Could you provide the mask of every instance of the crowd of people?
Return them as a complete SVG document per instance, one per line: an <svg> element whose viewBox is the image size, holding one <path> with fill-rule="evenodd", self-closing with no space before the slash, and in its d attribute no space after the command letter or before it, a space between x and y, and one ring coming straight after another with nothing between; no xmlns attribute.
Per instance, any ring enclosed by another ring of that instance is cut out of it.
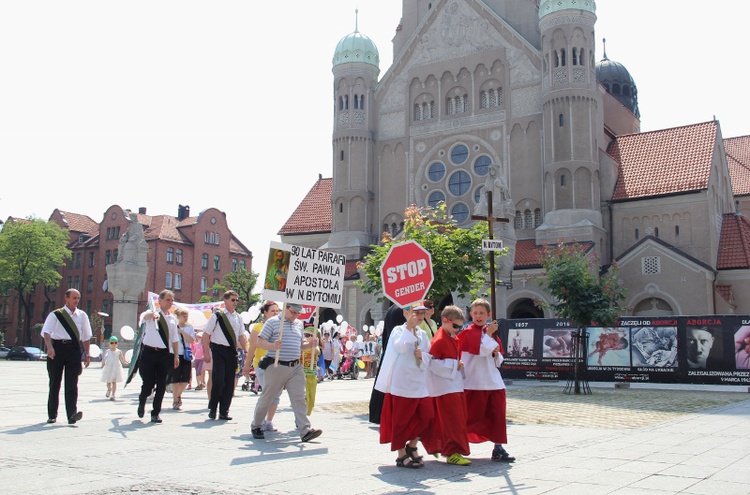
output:
<svg viewBox="0 0 750 495"><path fill-rule="evenodd" d="M251 425L252 438L264 440L267 431L276 431L273 421L283 391L288 393L300 439L307 443L323 434L310 423L318 384L341 376L348 363L357 378L363 370L366 378L375 378L370 405L370 421L380 425L380 441L397 453L396 466L415 469L425 464L417 449L420 441L428 454L445 457L448 464L469 465L470 443L493 442L492 461L509 462L516 460L502 446L507 443L505 386L499 370L503 360L504 349L497 335L498 322L491 319L490 303L480 298L471 304L469 324L461 308L447 305L440 314L440 327L431 319L435 306L428 300L404 309L393 306L387 312L382 333L359 336L333 326L307 326L298 318L303 308L298 304L265 301L261 308L262 320L247 329L236 310L240 297L232 290L224 293L224 308L213 313L203 328L197 331L188 324L188 311L174 307L174 294L166 289L159 294L159 309L143 312L140 357L129 364L118 347L118 338L112 337L102 360L102 382L107 384L106 398L116 401L117 384L123 381L123 366L136 366L142 381L136 413L143 419L148 401L152 396L151 423L161 423L162 398L170 387L173 409L182 410L182 394L196 382L195 391L207 390L209 420L231 420L230 406L239 386L259 395ZM49 314L41 331L50 352L47 367L50 378L48 424L56 421L61 382L64 374L66 411L69 425L81 420L84 414L77 409L77 381L82 365L89 366L88 345L91 333L87 315L76 307L81 295L73 288L66 293L66 306Z"/></svg>

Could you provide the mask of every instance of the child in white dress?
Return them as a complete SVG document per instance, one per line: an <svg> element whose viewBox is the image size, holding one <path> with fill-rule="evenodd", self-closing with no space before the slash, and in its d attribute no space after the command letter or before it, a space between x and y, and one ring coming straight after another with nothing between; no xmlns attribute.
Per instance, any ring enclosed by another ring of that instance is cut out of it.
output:
<svg viewBox="0 0 750 495"><path fill-rule="evenodd" d="M107 390L106 395L111 401L115 400L116 387L118 382L122 382L124 378L123 367L129 365L121 351L117 348L118 338L113 335L109 340L110 347L106 352L103 359L103 368L101 381L107 383Z"/></svg>

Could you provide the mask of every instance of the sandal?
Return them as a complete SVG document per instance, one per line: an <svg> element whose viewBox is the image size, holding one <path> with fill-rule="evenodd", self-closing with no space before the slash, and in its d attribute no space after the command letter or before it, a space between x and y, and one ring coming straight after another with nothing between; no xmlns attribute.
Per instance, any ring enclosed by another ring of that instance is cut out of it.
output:
<svg viewBox="0 0 750 495"><path fill-rule="evenodd" d="M396 463L397 467L399 467L415 469L423 467L423 464L417 463L408 454L396 459Z"/></svg>
<svg viewBox="0 0 750 495"><path fill-rule="evenodd" d="M417 447L411 447L407 444L405 447L406 455L413 461L421 464L423 460L423 457L421 456L416 455L417 451Z"/></svg>

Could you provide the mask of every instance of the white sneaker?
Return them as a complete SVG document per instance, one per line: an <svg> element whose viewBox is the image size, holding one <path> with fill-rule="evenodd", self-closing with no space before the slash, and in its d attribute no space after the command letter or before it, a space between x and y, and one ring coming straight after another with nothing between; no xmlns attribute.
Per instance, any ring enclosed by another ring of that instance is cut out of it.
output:
<svg viewBox="0 0 750 495"><path fill-rule="evenodd" d="M110 401L114 401L116 400L115 395L112 395L109 399Z"/></svg>
<svg viewBox="0 0 750 495"><path fill-rule="evenodd" d="M277 431L272 421L265 421L264 419L262 427L264 431L268 431L273 432Z"/></svg>

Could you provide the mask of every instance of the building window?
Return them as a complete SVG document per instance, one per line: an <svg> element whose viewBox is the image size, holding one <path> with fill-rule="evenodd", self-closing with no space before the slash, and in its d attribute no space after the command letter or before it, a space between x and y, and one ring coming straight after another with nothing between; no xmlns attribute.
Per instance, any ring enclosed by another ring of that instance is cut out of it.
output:
<svg viewBox="0 0 750 495"><path fill-rule="evenodd" d="M183 250L181 249L177 249L176 252L176 258L175 260L178 265L181 265L183 262Z"/></svg>
<svg viewBox="0 0 750 495"><path fill-rule="evenodd" d="M634 233L635 237L635 240L638 240L640 235L639 233L639 229L637 228L636 228Z"/></svg>
<svg viewBox="0 0 750 495"><path fill-rule="evenodd" d="M172 289L172 274L171 272L167 272L166 274L165 281L165 288L168 289Z"/></svg>
<svg viewBox="0 0 750 495"><path fill-rule="evenodd" d="M82 253L76 253L75 269L76 268L80 268L81 266Z"/></svg>
<svg viewBox="0 0 750 495"><path fill-rule="evenodd" d="M679 225L676 225L675 228L675 236L678 237L679 237L680 233L680 230Z"/></svg>
<svg viewBox="0 0 750 495"><path fill-rule="evenodd" d="M213 266L213 267L215 271L220 271L220 256L216 255L215 257L214 255Z"/></svg>
<svg viewBox="0 0 750 495"><path fill-rule="evenodd" d="M74 281L74 287L75 289L80 291L80 278L79 276L75 276Z"/></svg>
<svg viewBox="0 0 750 495"><path fill-rule="evenodd" d="M532 215L531 210L527 209L524 212L524 228L529 229L533 228L533 219Z"/></svg>
<svg viewBox="0 0 750 495"><path fill-rule="evenodd" d="M73 288L73 281L72 277L69 276L67 280L67 289L69 289Z"/></svg>
<svg viewBox="0 0 750 495"><path fill-rule="evenodd" d="M563 114L560 114L559 117L559 127L563 127L564 125L564 118Z"/></svg>
<svg viewBox="0 0 750 495"><path fill-rule="evenodd" d="M203 295L204 294L207 292L207 280L205 277L201 277L200 287L200 291Z"/></svg>
<svg viewBox="0 0 750 495"><path fill-rule="evenodd" d="M94 256L95 256L94 252L90 252L89 255L89 267L94 267Z"/></svg>
<svg viewBox="0 0 750 495"><path fill-rule="evenodd" d="M660 256L650 256L648 257L642 257L642 273L645 275L654 275L660 273Z"/></svg>
<svg viewBox="0 0 750 495"><path fill-rule="evenodd" d="M89 275L87 279L87 292L92 292L93 290L93 282L94 278L93 275Z"/></svg>
<svg viewBox="0 0 750 495"><path fill-rule="evenodd" d="M201 268L203 269L207 269L208 267L208 254L205 254L205 252L202 256Z"/></svg>
<svg viewBox="0 0 750 495"><path fill-rule="evenodd" d="M114 250L113 251L113 263L116 263L118 258L118 250L116 249Z"/></svg>
<svg viewBox="0 0 750 495"><path fill-rule="evenodd" d="M238 260L236 259L232 259L232 272L237 272L238 268Z"/></svg>
<svg viewBox="0 0 750 495"><path fill-rule="evenodd" d="M561 187L565 187L566 183L566 178L564 174L560 176L560 183Z"/></svg>
<svg viewBox="0 0 750 495"><path fill-rule="evenodd" d="M174 248L170 247L168 247L166 253L166 262L170 264L174 263Z"/></svg>
<svg viewBox="0 0 750 495"><path fill-rule="evenodd" d="M242 269L246 269L246 264L245 260L241 260L240 262L240 266Z"/></svg>
<svg viewBox="0 0 750 495"><path fill-rule="evenodd" d="M109 311L109 302L108 300L104 300L103 303L103 312L108 313Z"/></svg>
<svg viewBox="0 0 750 495"><path fill-rule="evenodd" d="M429 195L428 200L428 204L431 208L435 208L439 203L444 202L446 198L443 192L439 191L434 191Z"/></svg>
<svg viewBox="0 0 750 495"><path fill-rule="evenodd" d="M109 250L108 249L105 253L105 265L109 265L111 262L111 251Z"/></svg>
<svg viewBox="0 0 750 495"><path fill-rule="evenodd" d="M655 227L654 232L656 238L660 237L659 236L659 231L658 227Z"/></svg>
<svg viewBox="0 0 750 495"><path fill-rule="evenodd" d="M177 290L181 290L181 274L178 273L174 275L174 289Z"/></svg>
<svg viewBox="0 0 750 495"><path fill-rule="evenodd" d="M434 162L429 166L428 171L428 177L432 182L436 182L442 180L445 175L445 167L443 163L439 162Z"/></svg>
<svg viewBox="0 0 750 495"><path fill-rule="evenodd" d="M464 171L460 170L451 175L449 179L448 184L449 191L455 196L459 197L465 194L470 190L471 186L471 178L469 174Z"/></svg>
<svg viewBox="0 0 750 495"><path fill-rule="evenodd" d="M86 312L87 314L91 314L92 303L91 300L87 300L86 303Z"/></svg>
<svg viewBox="0 0 750 495"><path fill-rule="evenodd" d="M515 211L514 228L517 230L523 229L523 218L521 212L518 210Z"/></svg>
<svg viewBox="0 0 750 495"><path fill-rule="evenodd" d="M469 209L467 205L463 203L458 203L453 206L451 210L451 214L456 222L460 224L465 222L469 217Z"/></svg>
<svg viewBox="0 0 750 495"><path fill-rule="evenodd" d="M536 208L534 211L534 218L535 216L534 223L534 228L539 227L542 223L543 219L542 215L541 210L540 208Z"/></svg>
<svg viewBox="0 0 750 495"><path fill-rule="evenodd" d="M482 176L487 175L489 171L489 167L492 161L490 157L486 155L478 156L474 163L474 171L477 175Z"/></svg>

